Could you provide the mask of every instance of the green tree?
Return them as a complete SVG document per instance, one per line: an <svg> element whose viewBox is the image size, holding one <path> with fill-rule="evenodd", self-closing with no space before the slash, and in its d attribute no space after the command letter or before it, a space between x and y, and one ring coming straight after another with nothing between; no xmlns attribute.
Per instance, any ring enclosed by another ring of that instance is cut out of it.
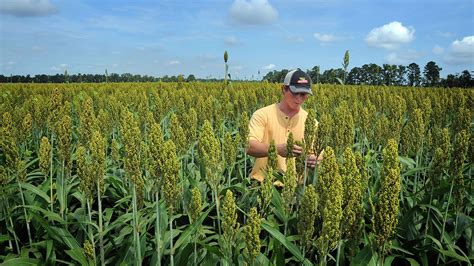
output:
<svg viewBox="0 0 474 266"><path fill-rule="evenodd" d="M408 67L407 71L408 75L408 85L411 86L419 86L421 82L421 72L418 64L415 63L411 63Z"/></svg>
<svg viewBox="0 0 474 266"><path fill-rule="evenodd" d="M464 70L459 77L459 86L463 87L465 88L470 87L474 84L473 83L471 75L468 70Z"/></svg>
<svg viewBox="0 0 474 266"><path fill-rule="evenodd" d="M186 82L191 82L196 81L196 79L194 75L193 74L191 74L189 75L188 76L186 79Z"/></svg>
<svg viewBox="0 0 474 266"><path fill-rule="evenodd" d="M436 86L439 84L440 78L440 72L442 69L433 61L431 61L426 64L426 65L423 72L425 79L425 86Z"/></svg>
<svg viewBox="0 0 474 266"><path fill-rule="evenodd" d="M347 84L357 85L362 84L365 82L362 68L358 67L353 67L355 68L352 68L348 75L347 80Z"/></svg>
<svg viewBox="0 0 474 266"><path fill-rule="evenodd" d="M397 65L383 64L383 69L382 69L384 85L391 86L395 84L395 82L397 74Z"/></svg>
<svg viewBox="0 0 474 266"><path fill-rule="evenodd" d="M317 84L319 82L320 74L320 68L319 66L315 66L311 69L306 71L306 72L310 77L313 82L313 83Z"/></svg>

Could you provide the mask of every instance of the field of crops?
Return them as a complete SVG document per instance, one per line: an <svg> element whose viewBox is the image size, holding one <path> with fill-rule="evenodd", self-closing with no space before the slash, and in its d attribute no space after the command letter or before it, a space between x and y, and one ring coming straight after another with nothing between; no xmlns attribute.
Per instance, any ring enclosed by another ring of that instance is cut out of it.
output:
<svg viewBox="0 0 474 266"><path fill-rule="evenodd" d="M320 122L317 128L308 122L305 133L304 151L325 152L324 161L313 171L304 171L304 159L288 157L288 172L281 173L269 168L264 182L251 181L248 176L254 159L245 154L249 118L256 109L279 101L281 93L277 84L261 83L235 83L226 86L222 83L110 83L104 84L0 84L0 262L4 265L35 264L126 265L310 265L314 264L367 265L433 265L437 264L466 265L474 262L474 186L472 171L474 158L473 143L474 90L456 89L318 85L303 107ZM285 184L282 189L272 185L277 179Z"/></svg>

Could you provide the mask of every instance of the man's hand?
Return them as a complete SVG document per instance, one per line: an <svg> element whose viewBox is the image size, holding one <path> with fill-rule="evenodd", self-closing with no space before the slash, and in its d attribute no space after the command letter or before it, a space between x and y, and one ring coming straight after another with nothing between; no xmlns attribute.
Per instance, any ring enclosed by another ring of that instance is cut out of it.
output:
<svg viewBox="0 0 474 266"><path fill-rule="evenodd" d="M277 144L277 151L279 155L286 158L287 157L288 157L287 147L287 143ZM293 145L293 147L292 152L294 157L301 155L303 148L302 147L297 145Z"/></svg>
<svg viewBox="0 0 474 266"><path fill-rule="evenodd" d="M323 159L323 153L319 153L321 154L317 157L313 154L310 154L307 158L307 167L312 168L316 167L315 166L320 164Z"/></svg>

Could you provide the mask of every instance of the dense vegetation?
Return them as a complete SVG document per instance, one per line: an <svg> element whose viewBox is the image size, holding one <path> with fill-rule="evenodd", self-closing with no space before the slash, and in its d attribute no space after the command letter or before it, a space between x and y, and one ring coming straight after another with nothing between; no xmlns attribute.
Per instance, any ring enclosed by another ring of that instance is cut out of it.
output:
<svg viewBox="0 0 474 266"><path fill-rule="evenodd" d="M383 64L382 66L372 63L348 69L348 53L347 56L347 64L341 68L333 68L322 71L318 65L306 71L315 83L329 84L374 85L423 87L429 87L470 88L474 87L474 79L472 75L473 71L464 70L460 73L448 74L445 79L440 76L440 72L442 68L432 61L428 62L424 67L422 72L418 64L412 63L406 66L402 65ZM193 82L197 81L206 82L213 82L224 81L231 77L227 71L224 79L209 76L205 78L196 78L194 74L171 76L167 75L160 77L127 73L120 74L114 73L109 74L106 69L105 74L68 74L67 70L62 74L48 75L44 74L30 75L9 75L11 76L0 75L0 83L82 83L125 82ZM264 75L262 79L268 82L282 82L289 70L283 69L281 70L273 70ZM252 77L240 77L241 80L254 81L261 78L259 70L258 75L252 75Z"/></svg>
<svg viewBox="0 0 474 266"><path fill-rule="evenodd" d="M0 84L0 260L4 265L33 264L138 264L156 265L217 264L349 264L467 264L474 260L473 217L474 197L472 171L474 158L473 122L474 90L459 89L318 85L304 106L319 122L317 129L311 122L306 125L304 142L305 152L325 152L323 163L314 171L304 171L304 161L300 157L288 159L288 172L282 173L269 168L264 182L260 184L247 178L253 159L245 155L249 116L258 108L278 101L281 93L277 84L269 83L159 83L48 84ZM285 188L277 188L272 185L275 180L283 181Z"/></svg>

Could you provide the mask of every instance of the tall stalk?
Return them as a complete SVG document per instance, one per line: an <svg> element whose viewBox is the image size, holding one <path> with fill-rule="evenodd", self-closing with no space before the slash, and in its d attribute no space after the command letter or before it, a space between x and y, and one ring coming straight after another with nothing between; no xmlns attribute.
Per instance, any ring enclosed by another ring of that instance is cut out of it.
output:
<svg viewBox="0 0 474 266"><path fill-rule="evenodd" d="M220 210L220 204L218 195L217 190L217 188L215 188L213 192L214 196L214 198L216 205L217 217L218 217L217 221L218 225L218 232L220 236L221 234L221 227Z"/></svg>
<svg viewBox="0 0 474 266"><path fill-rule="evenodd" d="M157 265L160 266L161 264L160 242L161 241L160 230L160 213L159 198L159 194L158 190L155 194L156 214L156 218L155 235L156 247L157 261Z"/></svg>
<svg viewBox="0 0 474 266"><path fill-rule="evenodd" d="M342 241L340 239L338 242L337 252L336 259L336 265L339 266L339 263L341 248Z"/></svg>
<svg viewBox="0 0 474 266"><path fill-rule="evenodd" d="M415 178L413 188L413 196L414 194L413 201L413 206L417 205L416 204L417 198L417 183L419 174L418 171L415 174ZM416 166L419 167L420 162L420 158L419 153L420 155L419 149L416 154Z"/></svg>
<svg viewBox="0 0 474 266"><path fill-rule="evenodd" d="M53 147L54 141L53 134L51 134L51 144L50 161L50 196L51 212L53 212L53 201L54 203L53 196Z"/></svg>
<svg viewBox="0 0 474 266"><path fill-rule="evenodd" d="M171 266L175 265L174 264L174 255L173 238L173 232L172 223L173 219L172 215L169 219L170 235L170 254Z"/></svg>
<svg viewBox="0 0 474 266"><path fill-rule="evenodd" d="M305 159L304 167L304 171L303 186L303 193L304 195L306 185L307 175L307 160Z"/></svg>
<svg viewBox="0 0 474 266"><path fill-rule="evenodd" d="M61 203L60 208L61 217L66 220L66 225L67 223L67 216L65 219L65 213L66 205L65 207L66 201L64 178L64 175L65 161L63 158L61 165L61 195L62 199Z"/></svg>
<svg viewBox="0 0 474 266"><path fill-rule="evenodd" d="M88 230L89 238L91 242L93 247L94 261L94 266L96 262L95 244L95 243L94 239L91 225L92 223L92 215L91 210L90 201L87 197L86 201L88 214L89 220Z"/></svg>
<svg viewBox="0 0 474 266"><path fill-rule="evenodd" d="M247 154L245 148L244 149L244 181L247 177Z"/></svg>
<svg viewBox="0 0 474 266"><path fill-rule="evenodd" d="M22 202L26 225L27 227L27 232L29 240L29 241L30 246L32 246L32 242L30 226L29 219L27 215L26 209L25 198L24 200L24 195L20 182L17 176L17 182L20 192Z"/></svg>
<svg viewBox="0 0 474 266"><path fill-rule="evenodd" d="M132 185L133 193L133 198L132 202L133 208L133 221L134 239L134 243L136 251L136 257L135 259L136 265L141 265L141 251L139 234L138 230L137 203L136 192L135 185Z"/></svg>
<svg viewBox="0 0 474 266"><path fill-rule="evenodd" d="M7 206L7 211L9 219L11 229L14 237L15 243L17 249L18 255L20 252L20 248L19 244L18 237L16 234L13 222L11 217L10 208L8 201L9 200L5 200Z"/></svg>
<svg viewBox="0 0 474 266"><path fill-rule="evenodd" d="M99 180L96 182L97 186L97 191L98 207L99 225L99 229L98 233L99 237L100 255L101 265L105 265L104 247L103 238L103 224L102 213L101 194L101 190L99 182Z"/></svg>
<svg viewBox="0 0 474 266"><path fill-rule="evenodd" d="M447 219L448 209L449 211L449 206L451 202L451 199L454 182L454 178L452 178L450 190L448 198L448 201L444 217L443 222L442 230L441 235L440 243L442 244L444 236L445 227ZM439 255L438 253L437 264L439 264L440 257L440 253Z"/></svg>

